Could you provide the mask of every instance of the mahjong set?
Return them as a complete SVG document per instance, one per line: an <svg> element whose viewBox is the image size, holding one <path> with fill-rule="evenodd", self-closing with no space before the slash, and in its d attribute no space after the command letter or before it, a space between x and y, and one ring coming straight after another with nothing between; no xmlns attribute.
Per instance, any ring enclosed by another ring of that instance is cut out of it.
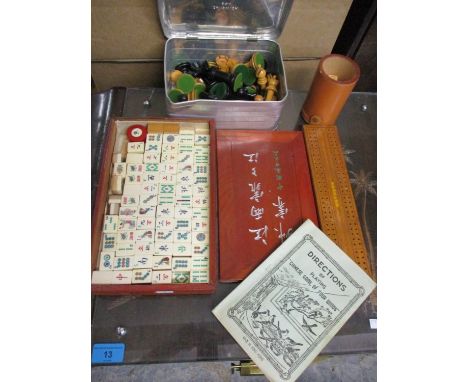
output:
<svg viewBox="0 0 468 382"><path fill-rule="evenodd" d="M96 206L93 218L92 271L92 292L96 294L153 294L208 293L213 292L216 281L216 231L215 192L216 161L212 160L215 148L215 130L210 120L179 120L149 119L143 120L113 119L108 130Z"/></svg>

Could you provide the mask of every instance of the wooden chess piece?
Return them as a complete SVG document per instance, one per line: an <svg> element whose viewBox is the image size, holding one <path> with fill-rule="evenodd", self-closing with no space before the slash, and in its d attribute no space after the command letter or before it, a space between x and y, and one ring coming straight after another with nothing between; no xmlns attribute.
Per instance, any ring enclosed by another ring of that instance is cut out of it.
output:
<svg viewBox="0 0 468 382"><path fill-rule="evenodd" d="M229 68L228 63L229 58L227 56L223 55L218 55L215 60L217 66L219 70L226 73L229 72Z"/></svg>
<svg viewBox="0 0 468 382"><path fill-rule="evenodd" d="M270 101L273 100L273 96L277 93L277 87L279 82L275 75L268 74L270 75L267 76L268 80L268 86L266 87L267 91L266 97L265 99L266 101Z"/></svg>
<svg viewBox="0 0 468 382"><path fill-rule="evenodd" d="M257 82L257 83L263 91L264 88L265 89L267 82L266 74L266 70L264 69L260 66L260 68L259 66L256 72Z"/></svg>
<svg viewBox="0 0 468 382"><path fill-rule="evenodd" d="M227 64L228 68L231 73L233 72L235 67L239 64L239 61L233 58L229 58L227 62Z"/></svg>
<svg viewBox="0 0 468 382"><path fill-rule="evenodd" d="M178 78L183 74L180 70L173 70L170 74L170 79L172 83L176 83Z"/></svg>

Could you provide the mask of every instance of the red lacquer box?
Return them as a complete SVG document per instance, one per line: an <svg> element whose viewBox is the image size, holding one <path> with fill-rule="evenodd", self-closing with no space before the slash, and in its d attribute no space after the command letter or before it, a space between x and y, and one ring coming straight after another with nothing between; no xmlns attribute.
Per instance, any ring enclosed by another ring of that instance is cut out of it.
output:
<svg viewBox="0 0 468 382"><path fill-rule="evenodd" d="M318 222L303 133L292 131L260 132L248 130L218 130L217 137L219 210L218 211L220 242L220 281L227 282L243 280L296 229L308 218L317 225Z"/></svg>

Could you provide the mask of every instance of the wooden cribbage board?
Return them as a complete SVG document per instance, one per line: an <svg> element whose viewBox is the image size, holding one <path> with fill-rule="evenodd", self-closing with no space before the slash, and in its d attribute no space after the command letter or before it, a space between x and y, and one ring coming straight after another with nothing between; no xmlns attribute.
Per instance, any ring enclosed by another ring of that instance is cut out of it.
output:
<svg viewBox="0 0 468 382"><path fill-rule="evenodd" d="M106 139L92 226L92 293L97 294L117 295L122 294L194 294L213 293L217 277L216 241L216 159L216 140L214 122L210 120L158 118L134 119L120 118L111 120ZM135 124L147 126L148 134L146 141L129 143L126 133L128 127ZM114 179L119 174L124 184L121 191L116 191ZM130 162L129 158L131 154L135 154Z"/></svg>
<svg viewBox="0 0 468 382"><path fill-rule="evenodd" d="M371 278L373 276L360 224L356 206L336 126L304 125L304 137L306 144L311 174L321 230L365 271Z"/></svg>

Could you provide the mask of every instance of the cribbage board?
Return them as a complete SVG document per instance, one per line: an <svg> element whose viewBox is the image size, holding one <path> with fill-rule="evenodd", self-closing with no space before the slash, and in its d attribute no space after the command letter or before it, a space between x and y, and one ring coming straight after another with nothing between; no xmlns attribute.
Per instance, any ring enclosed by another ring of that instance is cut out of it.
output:
<svg viewBox="0 0 468 382"><path fill-rule="evenodd" d="M96 294L154 294L209 293L214 290L216 278L216 240L215 183L211 179L216 174L213 153L215 145L215 131L211 121L159 119L136 120L112 120L107 139L97 198L97 204L93 218L92 266L92 291Z"/></svg>

